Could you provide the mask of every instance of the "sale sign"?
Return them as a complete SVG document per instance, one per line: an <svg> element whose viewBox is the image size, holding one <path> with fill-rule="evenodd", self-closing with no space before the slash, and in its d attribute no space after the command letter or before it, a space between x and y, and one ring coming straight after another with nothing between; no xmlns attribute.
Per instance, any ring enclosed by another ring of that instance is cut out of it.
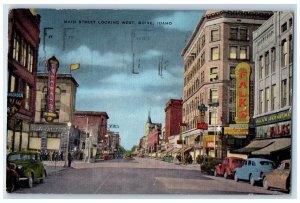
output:
<svg viewBox="0 0 300 203"><path fill-rule="evenodd" d="M47 61L46 65L48 69L48 83L46 101L46 110L43 115L47 122L52 122L57 116L55 105L55 101L56 83L56 74L59 66L59 62L54 56L47 60Z"/></svg>
<svg viewBox="0 0 300 203"><path fill-rule="evenodd" d="M250 86L249 88L250 81L249 83L250 77L250 66L248 63L242 62L237 65L235 70L236 82L236 114L235 121L237 124L244 123L249 123L250 118L249 113L249 92Z"/></svg>

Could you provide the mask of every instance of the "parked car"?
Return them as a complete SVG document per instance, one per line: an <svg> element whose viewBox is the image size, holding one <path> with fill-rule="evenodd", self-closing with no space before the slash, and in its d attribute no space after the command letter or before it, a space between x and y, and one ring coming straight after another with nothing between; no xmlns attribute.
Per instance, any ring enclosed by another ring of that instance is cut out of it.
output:
<svg viewBox="0 0 300 203"><path fill-rule="evenodd" d="M291 171L290 160L285 160L281 162L281 163L278 167L271 172L265 173L262 174L263 182L263 186L265 189L276 188L277 188L288 191L290 190L290 175Z"/></svg>
<svg viewBox="0 0 300 203"><path fill-rule="evenodd" d="M131 159L132 158L132 154L128 152L124 154L124 158L127 159Z"/></svg>
<svg viewBox="0 0 300 203"><path fill-rule="evenodd" d="M207 173L208 175L212 175L214 174L215 166L221 163L221 159L219 158L207 157L209 158L205 157L201 165L201 173Z"/></svg>
<svg viewBox="0 0 300 203"><path fill-rule="evenodd" d="M233 172L235 168L238 168L243 166L245 159L240 158L236 157L227 157L222 160L222 163L219 164L215 166L214 175L215 176L220 175L224 177L226 180L229 177L233 177Z"/></svg>
<svg viewBox="0 0 300 203"><path fill-rule="evenodd" d="M170 155L164 155L162 159L164 161L168 162L172 162L173 161L173 157Z"/></svg>
<svg viewBox="0 0 300 203"><path fill-rule="evenodd" d="M258 182L262 181L262 174L266 172L270 172L273 171L274 167L274 163L271 160L259 158L248 158L244 163L244 165L240 168L238 168L234 169L234 179L236 182L240 180L244 180L249 181L251 185L255 185Z"/></svg>
<svg viewBox="0 0 300 203"><path fill-rule="evenodd" d="M16 165L12 163L7 163L6 168L6 191L10 193L14 191L19 185L19 175L16 170Z"/></svg>
<svg viewBox="0 0 300 203"><path fill-rule="evenodd" d="M25 182L27 186L27 187L31 188L32 187L34 182L38 182L43 183L44 179L47 175L46 170L43 165L40 155L38 152L28 151L20 151L18 152L13 152L8 155L7 159L9 163L12 163L16 165L17 169L17 171L20 177L19 179L21 183Z"/></svg>

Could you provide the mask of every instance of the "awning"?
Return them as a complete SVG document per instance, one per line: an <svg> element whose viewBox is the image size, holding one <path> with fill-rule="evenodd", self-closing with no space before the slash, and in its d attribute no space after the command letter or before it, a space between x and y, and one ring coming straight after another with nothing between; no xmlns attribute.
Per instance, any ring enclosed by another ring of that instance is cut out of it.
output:
<svg viewBox="0 0 300 203"><path fill-rule="evenodd" d="M187 147L183 148L178 152L183 153L193 150L192 149L194 148L192 147Z"/></svg>
<svg viewBox="0 0 300 203"><path fill-rule="evenodd" d="M173 151L173 153L176 153L180 151L182 149L180 148L175 148Z"/></svg>
<svg viewBox="0 0 300 203"><path fill-rule="evenodd" d="M268 146L256 151L254 151L250 154L257 155L269 155L273 152L274 152L290 148L291 146L291 138L279 138L277 139L273 139L273 143L269 145Z"/></svg>
<svg viewBox="0 0 300 203"><path fill-rule="evenodd" d="M171 147L167 149L166 152L167 153L171 152L173 149L173 147Z"/></svg>
<svg viewBox="0 0 300 203"><path fill-rule="evenodd" d="M251 154L251 152L256 151L268 146L269 145L273 142L274 142L274 139L269 139L265 140L254 140L248 145L243 148L231 151L234 153Z"/></svg>

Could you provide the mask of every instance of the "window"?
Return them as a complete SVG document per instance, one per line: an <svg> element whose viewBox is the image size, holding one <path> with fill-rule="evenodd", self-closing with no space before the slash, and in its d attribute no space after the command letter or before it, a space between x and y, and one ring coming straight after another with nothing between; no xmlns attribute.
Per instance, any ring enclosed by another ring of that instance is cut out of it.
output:
<svg viewBox="0 0 300 203"><path fill-rule="evenodd" d="M262 113L263 103L263 90L260 90L259 95L259 113L261 114Z"/></svg>
<svg viewBox="0 0 300 203"><path fill-rule="evenodd" d="M214 29L212 30L211 31L211 41L213 42L219 40L219 30L218 29Z"/></svg>
<svg viewBox="0 0 300 203"><path fill-rule="evenodd" d="M217 80L218 80L218 68L217 67L213 67L211 68L210 69L210 81Z"/></svg>
<svg viewBox="0 0 300 203"><path fill-rule="evenodd" d="M209 125L216 125L217 123L217 118L216 114L217 116L217 111L215 110L211 111L209 111Z"/></svg>
<svg viewBox="0 0 300 203"><path fill-rule="evenodd" d="M274 73L275 72L275 68L277 67L275 67L276 55L275 48L272 48L271 51L271 72Z"/></svg>
<svg viewBox="0 0 300 203"><path fill-rule="evenodd" d="M248 40L248 29L246 28L241 28L239 29L240 35L240 40Z"/></svg>
<svg viewBox="0 0 300 203"><path fill-rule="evenodd" d="M234 27L231 27L230 30L230 39L234 40L238 38L238 28Z"/></svg>
<svg viewBox="0 0 300 203"><path fill-rule="evenodd" d="M291 17L289 20L289 26L291 27L293 24L293 19Z"/></svg>
<svg viewBox="0 0 300 203"><path fill-rule="evenodd" d="M242 59L248 59L247 48L246 46L241 46L240 49L239 57L240 56L239 58Z"/></svg>
<svg viewBox="0 0 300 203"><path fill-rule="evenodd" d="M289 40L289 64L292 64L293 62L293 42L292 35L290 35Z"/></svg>
<svg viewBox="0 0 300 203"><path fill-rule="evenodd" d="M13 45L13 59L17 61L19 61L19 57L20 45L20 39L19 35L15 32L14 34Z"/></svg>
<svg viewBox="0 0 300 203"><path fill-rule="evenodd" d="M201 38L201 47L203 48L205 45L205 36L204 34Z"/></svg>
<svg viewBox="0 0 300 203"><path fill-rule="evenodd" d="M217 103L218 101L218 93L217 89L210 89L209 99L209 103Z"/></svg>
<svg viewBox="0 0 300 203"><path fill-rule="evenodd" d="M259 79L262 79L263 75L263 68L264 70L263 61L263 56L260 56L259 59Z"/></svg>
<svg viewBox="0 0 300 203"><path fill-rule="evenodd" d="M219 47L214 47L212 48L211 49L211 60L219 60Z"/></svg>
<svg viewBox="0 0 300 203"><path fill-rule="evenodd" d="M270 96L270 90L268 86L265 90L265 112L268 112L269 110Z"/></svg>
<svg viewBox="0 0 300 203"><path fill-rule="evenodd" d="M28 71L32 73L33 67L33 58L34 52L32 48L29 48L28 59L27 67Z"/></svg>
<svg viewBox="0 0 300 203"><path fill-rule="evenodd" d="M287 79L285 79L281 81L281 108L285 107L287 104Z"/></svg>
<svg viewBox="0 0 300 203"><path fill-rule="evenodd" d="M28 84L26 84L25 87L25 108L26 110L30 110L30 88Z"/></svg>
<svg viewBox="0 0 300 203"><path fill-rule="evenodd" d="M268 76L269 74L269 52L266 52L265 55L265 76Z"/></svg>
<svg viewBox="0 0 300 203"><path fill-rule="evenodd" d="M201 66L203 66L205 62L205 52L204 52L201 54L200 61Z"/></svg>
<svg viewBox="0 0 300 203"><path fill-rule="evenodd" d="M281 61L281 65L282 67L286 67L288 63L288 56L287 51L288 53L287 46L287 42L288 41L284 40L282 42L282 46Z"/></svg>
<svg viewBox="0 0 300 203"><path fill-rule="evenodd" d="M285 23L281 26L281 32L285 32L287 29L287 22Z"/></svg>
<svg viewBox="0 0 300 203"><path fill-rule="evenodd" d="M229 50L230 54L229 52L229 58L232 59L237 59L237 46L230 46Z"/></svg>
<svg viewBox="0 0 300 203"><path fill-rule="evenodd" d="M276 98L276 94L275 90L276 88L276 84L274 84L273 86L272 84L271 91L271 110L274 110L275 108Z"/></svg>
<svg viewBox="0 0 300 203"><path fill-rule="evenodd" d="M10 92L15 92L16 90L16 80L15 76L11 75L10 80Z"/></svg>
<svg viewBox="0 0 300 203"><path fill-rule="evenodd" d="M229 113L229 123L233 123L235 120L235 112L231 111Z"/></svg>

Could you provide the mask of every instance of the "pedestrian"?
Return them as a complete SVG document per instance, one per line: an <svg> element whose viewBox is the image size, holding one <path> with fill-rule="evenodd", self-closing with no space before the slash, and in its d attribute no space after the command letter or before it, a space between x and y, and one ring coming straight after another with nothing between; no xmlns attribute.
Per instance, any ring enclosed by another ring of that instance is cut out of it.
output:
<svg viewBox="0 0 300 203"><path fill-rule="evenodd" d="M60 155L60 160L63 161L63 152L61 150Z"/></svg>
<svg viewBox="0 0 300 203"><path fill-rule="evenodd" d="M68 158L67 156L68 162L68 167L71 167L72 157L71 153L69 151L68 154Z"/></svg>

